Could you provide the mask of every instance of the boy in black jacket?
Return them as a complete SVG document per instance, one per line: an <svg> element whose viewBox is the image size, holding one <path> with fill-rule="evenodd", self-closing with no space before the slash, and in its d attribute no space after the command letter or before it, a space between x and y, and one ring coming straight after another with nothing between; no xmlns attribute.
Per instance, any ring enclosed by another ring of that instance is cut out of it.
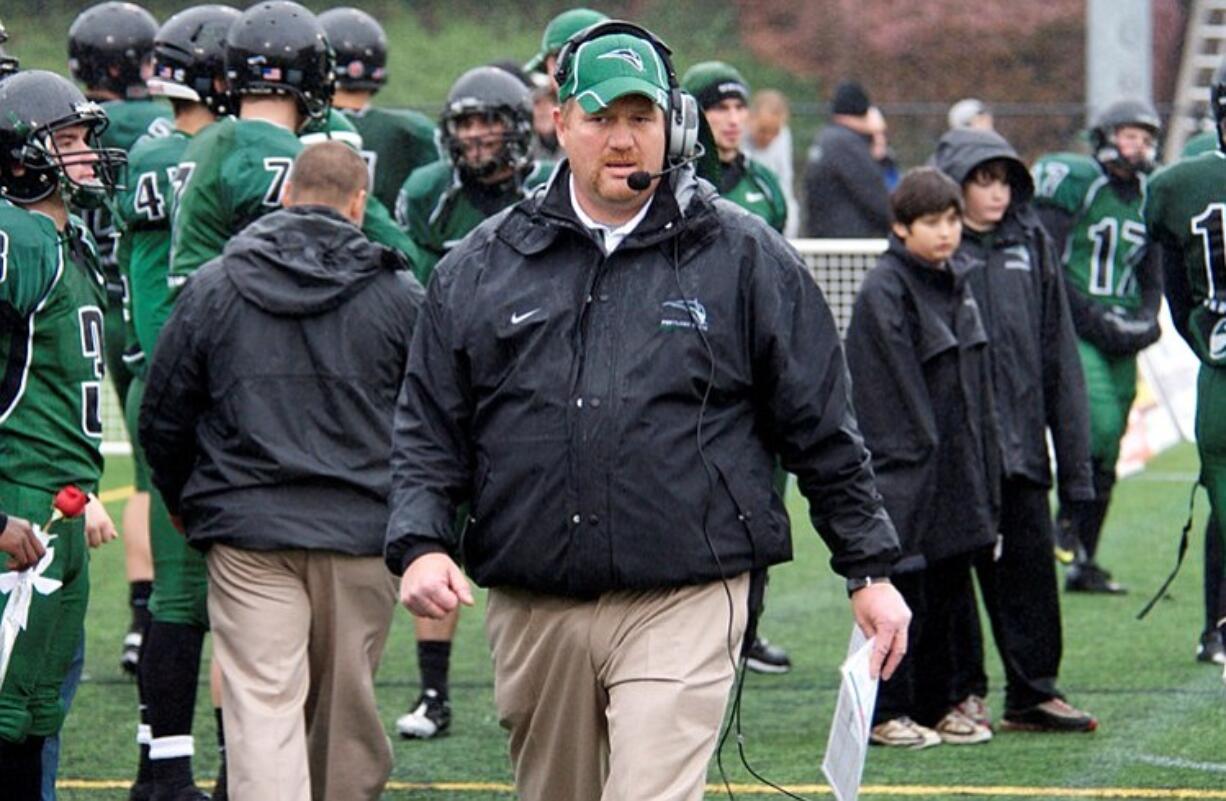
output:
<svg viewBox="0 0 1226 801"><path fill-rule="evenodd" d="M1062 644L1058 590L1052 557L1053 535L1047 496L1052 481L1045 434L1050 428L1058 463L1060 498L1075 501L1092 499L1088 412L1084 382L1060 265L1050 240L1029 203L1034 191L1031 176L1009 143L996 132L963 129L946 132L939 144L934 164L962 186L965 230L959 256L977 265L968 278L982 311L991 343L992 378L1000 433L1001 485L1000 543L990 558L977 560L976 570L1006 674L1004 728L1017 730L1093 731L1096 718L1067 704L1056 687ZM958 692L961 711L985 723L990 721L984 700L987 690L976 606L971 602L960 613L963 629L956 641L970 644L972 672L960 674Z"/></svg>
<svg viewBox="0 0 1226 801"><path fill-rule="evenodd" d="M871 737L876 744L916 748L947 743L968 744L991 740L991 730L955 710L952 679L957 670L950 612L972 599L971 566L973 555L990 547L995 538L999 455L992 403L988 340L978 307L966 280L968 264L951 259L961 240L962 193L954 182L932 167L909 171L891 199L895 220L889 248L865 279L856 299L846 343L855 406L885 504L899 534L903 555L894 568L893 579L914 613L910 630L912 654L891 681L881 684Z"/></svg>

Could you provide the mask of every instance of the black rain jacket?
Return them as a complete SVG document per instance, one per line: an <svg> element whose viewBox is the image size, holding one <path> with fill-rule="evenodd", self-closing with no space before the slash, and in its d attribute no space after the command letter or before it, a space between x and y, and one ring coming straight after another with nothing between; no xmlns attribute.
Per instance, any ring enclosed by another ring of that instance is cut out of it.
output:
<svg viewBox="0 0 1226 801"><path fill-rule="evenodd" d="M853 398L882 496L900 537L903 557L894 569L901 573L952 556L984 548L995 542L1000 500L1000 462L987 335L978 306L966 278L971 265L955 258L943 270L924 264L907 252L899 238L891 236L888 250L866 276L858 292L846 338L847 358L853 381Z"/></svg>
<svg viewBox="0 0 1226 801"><path fill-rule="evenodd" d="M942 136L933 163L961 185L979 164L1000 158L1008 164L1014 199L1002 222L992 231L982 235L965 226L959 256L981 265L968 276L989 332L1004 477L1025 479L1048 488L1052 480L1046 433L1050 429L1057 459L1059 493L1064 500L1092 500L1088 399L1073 324L1063 282L1063 271L1050 239L1028 201L1034 192L1030 175L1012 147L996 132L956 129Z"/></svg>
<svg viewBox="0 0 1226 801"><path fill-rule="evenodd" d="M879 166L871 154L869 138L837 123L831 123L818 132L810 149L804 180L806 217L804 232L806 236L822 238L869 238L886 237L890 222L889 192Z"/></svg>
<svg viewBox="0 0 1226 801"><path fill-rule="evenodd" d="M607 591L702 583L788 560L792 553L788 517L771 481L776 452L810 502L812 521L831 549L834 569L847 576L888 574L898 554L897 539L874 483L870 460L855 422L843 352L829 309L798 255L760 219L715 196L714 189L686 170L661 183L646 217L609 257L574 214L569 192L569 167L563 162L546 188L478 227L440 263L427 293L396 421L393 504L386 549L387 565L397 573L424 553L446 551L459 558L478 584L590 598ZM454 512L467 501L471 513L461 539L453 535Z"/></svg>
<svg viewBox="0 0 1226 801"><path fill-rule="evenodd" d="M250 550L318 549L365 556L381 554L387 520L392 423L413 328L423 292L401 255L368 241L359 229L329 207L302 206L276 211L256 221L228 243L222 255L199 270L183 289L157 345L141 410L140 435L156 484L171 512L183 515L190 543L200 548L218 542Z"/></svg>

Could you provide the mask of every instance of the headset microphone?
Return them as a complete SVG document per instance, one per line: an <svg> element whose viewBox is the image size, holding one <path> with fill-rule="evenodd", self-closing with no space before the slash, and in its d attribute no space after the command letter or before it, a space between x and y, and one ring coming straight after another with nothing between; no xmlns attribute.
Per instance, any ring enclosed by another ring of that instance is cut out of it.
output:
<svg viewBox="0 0 1226 801"><path fill-rule="evenodd" d="M700 158L705 155L705 149L699 142L696 146L696 152L691 155L680 160L663 170L655 173L651 173L642 170L631 173L626 179L628 186L636 192L646 190L654 179L661 177L678 169Z"/></svg>

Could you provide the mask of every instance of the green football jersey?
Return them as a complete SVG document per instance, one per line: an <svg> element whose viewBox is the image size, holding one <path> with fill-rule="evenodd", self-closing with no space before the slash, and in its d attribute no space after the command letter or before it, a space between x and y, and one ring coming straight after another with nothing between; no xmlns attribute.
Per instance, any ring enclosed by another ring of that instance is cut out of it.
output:
<svg viewBox="0 0 1226 801"><path fill-rule="evenodd" d="M1197 354L1203 362L1216 366L1226 365L1226 155L1218 149L1167 166L1156 173L1149 182L1144 215L1150 239L1168 249L1181 252L1194 307L1189 319Z"/></svg>
<svg viewBox="0 0 1226 801"><path fill-rule="evenodd" d="M438 261L484 220L519 201L532 189L548 180L554 166L547 162L535 162L521 184L510 180L489 188L474 184L463 183L449 161L439 160L414 171L405 182L400 192L396 207L396 219L422 251L422 263L415 271L419 280L425 284Z"/></svg>
<svg viewBox="0 0 1226 801"><path fill-rule="evenodd" d="M1187 158L1215 150L1219 149L1219 141L1217 132L1215 130L1201 131L1187 140L1181 152L1180 158Z"/></svg>
<svg viewBox="0 0 1226 801"><path fill-rule="evenodd" d="M753 160L743 156L738 156L738 163L734 165L721 165L721 180L720 193L726 199L762 218L777 231L782 232L787 222L787 203L777 178L772 170Z"/></svg>
<svg viewBox="0 0 1226 801"><path fill-rule="evenodd" d="M51 219L0 200L0 388L0 483L14 483L53 493L68 483L91 489L96 486L103 464L100 448L102 438L101 398L104 367L104 312L106 297L95 244L79 220L74 218L62 236Z"/></svg>
<svg viewBox="0 0 1226 801"><path fill-rule="evenodd" d="M1061 153L1041 157L1034 166L1035 204L1056 207L1074 219L1062 255L1066 281L1084 295L1102 304L1134 310L1142 305L1142 297L1131 266L1148 241L1141 210L1147 183L1147 176L1140 175L1140 191L1135 197L1121 197L1099 163L1091 157L1070 153Z"/></svg>
<svg viewBox="0 0 1226 801"><path fill-rule="evenodd" d="M305 145L329 139L343 141L361 150L361 139L352 126L333 110L325 120L309 125L300 138L287 129L263 120L227 118L209 126L194 138L183 153L178 173L180 194L174 208L170 272L168 279L173 291L204 263L220 255L227 241L253 221L280 207L286 181L295 158ZM395 224L386 208L375 198L369 198L362 229L371 240L401 251L415 266L420 258L418 247Z"/></svg>
<svg viewBox="0 0 1226 801"><path fill-rule="evenodd" d="M177 130L167 137L142 139L130 153L128 182L124 190L116 195L116 211L122 233L119 260L119 268L128 288L128 318L130 322L127 353L151 357L160 331L174 306L167 282L171 242L171 228L179 165L192 136Z"/></svg>
<svg viewBox="0 0 1226 801"><path fill-rule="evenodd" d="M342 113L356 128L363 141L362 154L370 170L373 193L387 208L394 208L400 188L414 170L438 160L440 156L435 138L435 126L425 115L411 111L399 111L377 108L368 108L360 111L346 110Z"/></svg>

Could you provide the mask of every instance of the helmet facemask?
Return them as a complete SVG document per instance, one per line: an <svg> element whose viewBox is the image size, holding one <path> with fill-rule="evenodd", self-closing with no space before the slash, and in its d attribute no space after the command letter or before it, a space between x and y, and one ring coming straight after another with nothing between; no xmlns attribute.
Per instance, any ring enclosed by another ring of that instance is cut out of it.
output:
<svg viewBox="0 0 1226 801"><path fill-rule="evenodd" d="M23 146L16 148L11 154L14 164L21 167L22 175L17 176L11 163L5 172L15 177L20 186L5 193L10 199L25 203L39 202L58 190L64 193L72 205L79 208L98 208L117 189L121 188L128 156L122 149L100 147L99 138L108 125L107 116L93 100L78 106L75 113L30 131ZM84 148L62 149L57 133L76 126L85 126ZM88 162L92 177L73 176L74 167Z"/></svg>

